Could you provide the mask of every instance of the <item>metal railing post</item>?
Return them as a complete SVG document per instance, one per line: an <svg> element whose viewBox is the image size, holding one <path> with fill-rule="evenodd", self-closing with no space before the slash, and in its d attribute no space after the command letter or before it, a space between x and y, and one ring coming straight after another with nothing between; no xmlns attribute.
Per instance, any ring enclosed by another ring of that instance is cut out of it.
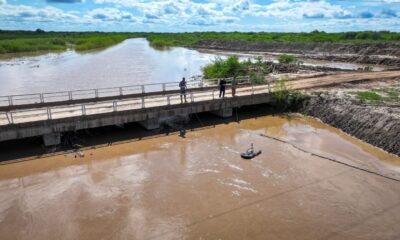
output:
<svg viewBox="0 0 400 240"><path fill-rule="evenodd" d="M40 102L43 103L44 103L44 97L42 93L40 95Z"/></svg>
<svg viewBox="0 0 400 240"><path fill-rule="evenodd" d="M123 96L123 90L121 86L119 89L119 95L122 96Z"/></svg>
<svg viewBox="0 0 400 240"><path fill-rule="evenodd" d="M164 82L162 85L163 92L167 91L166 90L166 84Z"/></svg>
<svg viewBox="0 0 400 240"><path fill-rule="evenodd" d="M212 93L212 98L214 101L215 97L215 90L213 90Z"/></svg>
<svg viewBox="0 0 400 240"><path fill-rule="evenodd" d="M98 89L95 89L95 98L98 98L99 96Z"/></svg>
<svg viewBox="0 0 400 240"><path fill-rule="evenodd" d="M145 86L143 85L141 85L141 90L143 95L145 92Z"/></svg>
<svg viewBox="0 0 400 240"><path fill-rule="evenodd" d="M192 102L194 102L194 99L193 92L190 92L191 103Z"/></svg>
<svg viewBox="0 0 400 240"><path fill-rule="evenodd" d="M170 105L170 96L167 96L167 105Z"/></svg>
<svg viewBox="0 0 400 240"><path fill-rule="evenodd" d="M254 85L252 85L252 95L254 95Z"/></svg>
<svg viewBox="0 0 400 240"><path fill-rule="evenodd" d="M13 124L14 123L13 119L13 115L12 112L9 112L9 114L6 112L6 116L9 123L9 124ZM10 116L8 115L10 114Z"/></svg>
<svg viewBox="0 0 400 240"><path fill-rule="evenodd" d="M268 93L271 93L271 89L270 82L271 81L267 80L268 88Z"/></svg>
<svg viewBox="0 0 400 240"><path fill-rule="evenodd" d="M8 96L9 106L12 106L13 105L13 101L12 96Z"/></svg>
<svg viewBox="0 0 400 240"><path fill-rule="evenodd" d="M145 108L145 104L144 97L143 98L142 96L141 101L142 108Z"/></svg>
<svg viewBox="0 0 400 240"><path fill-rule="evenodd" d="M72 91L70 91L68 92L69 100L70 102L72 99Z"/></svg>
<svg viewBox="0 0 400 240"><path fill-rule="evenodd" d="M116 112L117 110L117 101L113 101L113 111Z"/></svg>
<svg viewBox="0 0 400 240"><path fill-rule="evenodd" d="M48 120L51 120L52 119L51 110L50 108L47 108L47 114Z"/></svg>

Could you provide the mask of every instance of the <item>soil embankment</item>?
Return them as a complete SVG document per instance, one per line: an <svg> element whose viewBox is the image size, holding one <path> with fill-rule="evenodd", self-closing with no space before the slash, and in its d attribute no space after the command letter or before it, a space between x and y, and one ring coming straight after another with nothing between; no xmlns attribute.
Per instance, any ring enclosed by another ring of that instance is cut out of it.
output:
<svg viewBox="0 0 400 240"><path fill-rule="evenodd" d="M332 126L340 129L347 133L373 145L381 148L389 152L400 156L400 106L370 105L357 103L350 100L325 97L318 96L320 97L312 97L305 101L302 110L303 113L315 117Z"/></svg>
<svg viewBox="0 0 400 240"><path fill-rule="evenodd" d="M387 43L383 44L381 43L377 44L369 43L358 44L348 43L339 44L331 43L294 43L272 42L266 43L235 40L203 40L190 47L197 48L239 51L254 51L274 53L286 53L299 54L306 58L322 60L370 64L375 64L391 66L396 66L400 65L400 49L399 45Z"/></svg>

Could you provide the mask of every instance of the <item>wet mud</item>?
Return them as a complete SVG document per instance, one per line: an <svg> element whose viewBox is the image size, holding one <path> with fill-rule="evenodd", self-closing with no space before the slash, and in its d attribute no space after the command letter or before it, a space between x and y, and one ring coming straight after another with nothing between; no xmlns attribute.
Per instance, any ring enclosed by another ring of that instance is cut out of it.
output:
<svg viewBox="0 0 400 240"><path fill-rule="evenodd" d="M184 137L173 135L83 150L84 158L76 158L71 153L0 166L0 235L2 240L15 239L328 239L396 239L400 234L398 226L400 211L400 186L398 182L341 165L308 153L313 152L399 179L400 158L396 157L351 137L312 118L295 115L258 117L186 133ZM245 151L251 142L264 153L249 162L240 158L240 152ZM272 136L291 143L306 151L301 151L291 145L261 136Z"/></svg>

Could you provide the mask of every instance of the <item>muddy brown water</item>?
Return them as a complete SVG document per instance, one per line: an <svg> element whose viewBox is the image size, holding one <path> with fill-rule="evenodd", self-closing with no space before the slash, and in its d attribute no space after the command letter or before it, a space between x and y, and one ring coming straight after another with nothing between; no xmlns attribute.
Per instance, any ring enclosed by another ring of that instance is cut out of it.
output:
<svg viewBox="0 0 400 240"><path fill-rule="evenodd" d="M87 89L116 87L167 82L177 82L184 76L188 78L202 74L201 68L212 61L217 56L224 58L230 55L237 55L242 59L253 58L261 53L252 53L221 51L200 51L179 47L158 50L151 47L146 39L129 39L115 46L103 50L78 53L73 50L59 53L43 53L36 56L3 56L0 60L0 96L23 94L66 91ZM317 66L327 66L345 69L356 69L360 65L345 63L338 63L310 60L305 60L305 64ZM269 60L278 58L276 55L265 58Z"/></svg>
<svg viewBox="0 0 400 240"><path fill-rule="evenodd" d="M344 166L299 150L290 145L260 136L261 133L289 141L302 149L400 179L400 159L346 135L314 119L293 115L289 117L270 116L251 119L187 133L185 137L168 136L88 150L84 150L85 158L75 158L75 154L67 154L0 166L0 235L2 240L15 239L328 239L396 239L400 234L400 183L395 181ZM247 148L251 142L264 152L252 161L241 160L239 154Z"/></svg>

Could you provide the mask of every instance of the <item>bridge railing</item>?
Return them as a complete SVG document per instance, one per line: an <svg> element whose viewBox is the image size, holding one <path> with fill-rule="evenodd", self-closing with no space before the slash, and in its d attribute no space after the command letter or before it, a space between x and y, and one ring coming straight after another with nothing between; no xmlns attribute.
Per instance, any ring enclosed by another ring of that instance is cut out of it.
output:
<svg viewBox="0 0 400 240"><path fill-rule="evenodd" d="M173 94L168 94L149 96L145 96L112 101L87 103L71 105L50 107L24 110L16 110L5 112L0 112L0 125L5 125L29 122L49 120L98 114L122 111L134 110L147 108L181 104L181 97L180 93L175 93ZM186 95L187 102L190 103L219 99L219 89L214 89L211 91L188 91ZM269 93L271 90L268 85L244 85L237 87L236 96L245 96L263 93ZM232 97L230 88L225 93L226 98ZM182 100L184 103L184 99L182 95Z"/></svg>
<svg viewBox="0 0 400 240"><path fill-rule="evenodd" d="M107 97L114 97L155 92L163 92L175 90L179 90L179 82L167 82L163 83L159 83L117 87L107 88L103 88L80 90L67 91L43 93L27 94L20 95L0 96L0 107L16 106L21 105L46 103L63 102L76 100L93 99ZM204 79L200 80L196 80L188 81L187 84L188 89L192 89L210 86L215 86L217 83L217 79ZM238 84L249 83L249 77L238 77ZM232 81L231 77L224 80L226 80L228 84Z"/></svg>

